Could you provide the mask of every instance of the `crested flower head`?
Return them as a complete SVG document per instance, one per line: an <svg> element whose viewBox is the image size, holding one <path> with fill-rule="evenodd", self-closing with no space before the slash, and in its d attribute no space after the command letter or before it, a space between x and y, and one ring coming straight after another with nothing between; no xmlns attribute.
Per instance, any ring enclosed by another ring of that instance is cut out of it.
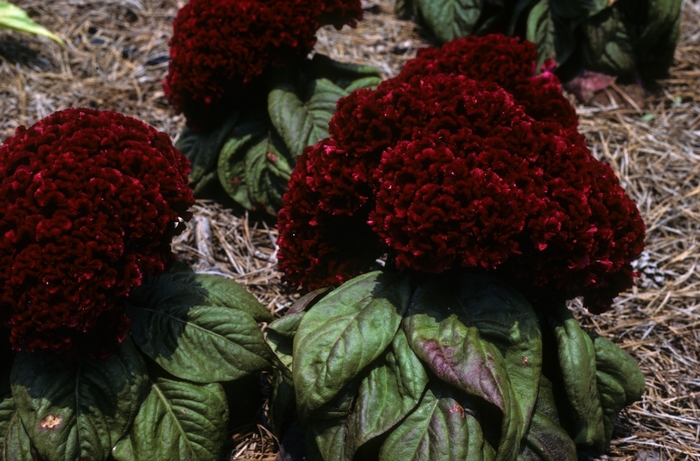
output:
<svg viewBox="0 0 700 461"><path fill-rule="evenodd" d="M189 161L173 147L169 137L137 120L117 113L75 108L57 112L28 128L20 127L0 148L0 256L0 323L10 330L10 340L14 349L32 351L45 348L70 357L83 350L96 357L109 355L115 346L124 339L129 323L124 314L123 300L132 288L140 285L143 274L159 273L174 261L169 243L191 214L187 211L194 201L187 180Z"/></svg>
<svg viewBox="0 0 700 461"><path fill-rule="evenodd" d="M564 124L544 115L543 105L533 112L522 86L512 84L527 67L516 62L520 55L514 54L493 67L502 78L476 79L477 74L426 72L384 81L376 90L359 90L339 102L338 109L330 124L331 137L306 150L295 167L279 218L280 266L290 284L307 289L339 284L369 269L375 260L386 254L395 268L435 274L458 268L497 273L528 286L546 289L555 296L567 298L583 295L590 310L599 312L609 308L613 297L632 284L631 262L643 249L644 226L636 206L625 194L611 168L591 156L583 137L575 129L576 123L563 117ZM530 71L530 80L540 84Z"/></svg>
<svg viewBox="0 0 700 461"><path fill-rule="evenodd" d="M241 97L243 88L270 68L281 67L293 60L305 57L316 42L315 33L321 26L332 24L338 29L345 24L353 25L362 15L360 0L190 0L178 13L173 25L173 34L170 44L170 68L164 83L164 92L178 113L183 111L191 128L204 129L209 115L234 98Z"/></svg>

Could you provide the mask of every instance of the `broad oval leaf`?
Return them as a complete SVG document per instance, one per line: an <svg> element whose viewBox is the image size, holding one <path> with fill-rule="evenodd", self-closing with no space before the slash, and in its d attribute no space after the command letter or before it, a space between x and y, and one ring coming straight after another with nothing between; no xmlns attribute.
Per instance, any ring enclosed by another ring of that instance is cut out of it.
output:
<svg viewBox="0 0 700 461"><path fill-rule="evenodd" d="M491 461L496 459L496 452L485 438L479 421L480 417L471 400L463 394L444 385L434 385L430 384L418 407L392 431L380 448L379 461L439 461L470 460Z"/></svg>
<svg viewBox="0 0 700 461"><path fill-rule="evenodd" d="M128 337L117 349L115 354L104 360L84 359L68 364L47 353L20 353L16 356L11 376L13 397L24 427L41 458L50 461L62 461L86 459L95 460L106 460L114 445L127 431L139 409L141 398L147 390L148 383L145 363Z"/></svg>
<svg viewBox="0 0 700 461"><path fill-rule="evenodd" d="M497 450L499 459L509 459L518 450L519 436L523 433L525 423L509 376L506 362L498 347L481 336L478 328L465 314L465 308L459 300L453 287L432 280L418 287L411 300L408 313L403 323L410 345L416 354L438 378L468 394L482 399L492 404L501 411L501 432ZM496 302L493 308L503 308Z"/></svg>
<svg viewBox="0 0 700 461"><path fill-rule="evenodd" d="M0 395L0 453L2 453L5 436L7 433L12 418L16 412L15 404L9 389Z"/></svg>
<svg viewBox="0 0 700 461"><path fill-rule="evenodd" d="M7 424L6 433L2 433L3 439L2 451L0 451L0 459L7 461L33 461L37 459L36 454L36 450L32 447L30 439L17 411L15 411Z"/></svg>
<svg viewBox="0 0 700 461"><path fill-rule="evenodd" d="M313 436L316 446L324 461L344 461L345 425L345 418L336 418L334 419L315 419L309 422L310 431ZM352 461L352 459L347 460Z"/></svg>
<svg viewBox="0 0 700 461"><path fill-rule="evenodd" d="M477 30L477 24L485 5L485 0L414 0L417 5L420 15L433 34L443 43L462 37L474 34Z"/></svg>
<svg viewBox="0 0 700 461"><path fill-rule="evenodd" d="M619 75L636 71L637 65L634 44L634 25L626 23L616 5L586 20L581 27L581 33L582 66L587 69L612 75Z"/></svg>
<svg viewBox="0 0 700 461"><path fill-rule="evenodd" d="M243 311L249 314L257 322L271 322L273 319L273 315L249 292L244 287L233 280L218 276L206 274L195 274L194 283L201 286L206 292L205 296L207 301L211 304L217 306L226 307Z"/></svg>
<svg viewBox="0 0 700 461"><path fill-rule="evenodd" d="M494 344L503 355L510 382L513 389L523 422L529 421L537 400L539 383L542 370L542 343L540 327L536 313L528 301L516 291L496 278L471 274L461 277L459 285L459 300L463 311L472 326L477 327L481 338ZM518 430L514 436L516 441L523 437L527 424L516 425Z"/></svg>
<svg viewBox="0 0 700 461"><path fill-rule="evenodd" d="M376 361L372 365L368 374L361 383L352 411L345 423L346 430L345 441L345 459L352 460L358 448L370 440L387 432L416 407L428 382L428 376L418 358L409 347L404 332L399 329L389 349Z"/></svg>
<svg viewBox="0 0 700 461"><path fill-rule="evenodd" d="M609 443L619 412L625 407L640 399L644 391L645 385L644 376L634 359L628 354L606 338L587 332L592 338L595 351L596 363L596 384L603 412L603 419L605 431L605 443Z"/></svg>
<svg viewBox="0 0 700 461"><path fill-rule="evenodd" d="M571 407L567 413L572 421L572 438L577 445L585 446L602 453L605 447L605 439L603 417L603 413L596 385L596 355L592 340L580 327L577 321L564 304L560 303L550 314L550 321L552 325L557 343L557 351L564 392Z"/></svg>
<svg viewBox="0 0 700 461"><path fill-rule="evenodd" d="M192 461L214 461L219 459L226 435L226 427L228 419L228 405L224 391L220 384L214 383L202 385L160 378L151 384L150 392L135 419L128 438L120 442L115 450L115 461L142 461L165 460Z"/></svg>
<svg viewBox="0 0 700 461"><path fill-rule="evenodd" d="M326 296L308 311L302 320L296 335L293 351L294 359L293 377L299 415L303 422L310 417L314 412L333 399L339 391L380 355L393 340L407 306L410 293L409 276L388 274L377 271L354 278Z"/></svg>
<svg viewBox="0 0 700 461"><path fill-rule="evenodd" d="M145 306L129 306L128 313L132 320L132 336L142 351L169 372L180 378L200 383L235 380L254 372L270 368L269 350L255 321L248 313L226 307L207 305L193 305L186 301L180 303L176 298Z"/></svg>
<svg viewBox="0 0 700 461"><path fill-rule="evenodd" d="M307 146L314 145L328 136L328 123L334 114L337 100L350 94L326 78L309 81L303 88L298 89L288 83L280 84L269 93L268 100L268 108L273 125L284 140L292 155L297 158Z"/></svg>

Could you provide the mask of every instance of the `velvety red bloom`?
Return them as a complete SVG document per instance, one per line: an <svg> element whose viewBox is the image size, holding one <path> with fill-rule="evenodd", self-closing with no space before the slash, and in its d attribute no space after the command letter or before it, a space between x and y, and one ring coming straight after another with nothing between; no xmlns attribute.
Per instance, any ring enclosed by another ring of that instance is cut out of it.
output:
<svg viewBox="0 0 700 461"><path fill-rule="evenodd" d="M406 81L417 75L429 75L443 73L458 73L472 79L495 82L513 95L516 101L524 106L527 114L539 121L552 121L567 127L577 127L578 120L575 110L561 92L561 83L553 71L556 63L548 59L543 66L541 74L537 75L535 67L537 56L535 45L529 42L499 34L492 34L481 37L469 36L448 42L440 48L420 48L415 59L408 61L397 78Z"/></svg>
<svg viewBox="0 0 700 461"><path fill-rule="evenodd" d="M108 355L127 333L129 322L124 313L123 298L141 282L143 274L158 273L174 261L169 243L191 216L187 210L194 202L187 180L189 162L173 145L169 137L137 120L117 113L87 109L68 109L53 114L28 128L20 127L0 148L0 289L0 323L10 329L10 340L14 349L31 351L47 349L69 356L86 349L94 358Z"/></svg>
<svg viewBox="0 0 700 461"><path fill-rule="evenodd" d="M216 112L232 100L241 96L245 86L271 68L281 67L294 60L305 57L315 44L315 33L321 26L332 24L339 29L345 24L354 24L362 15L360 0L190 0L178 13L173 25L173 35L170 42L170 68L164 83L164 92L178 113L184 112L190 127L204 130L212 112Z"/></svg>
<svg viewBox="0 0 700 461"><path fill-rule="evenodd" d="M384 81L376 90L360 90L341 100L330 125L331 137L306 150L294 171L278 218L280 266L288 283L308 289L340 283L368 270L374 260L386 254L396 269L440 273L459 267L497 273L562 297L584 296L589 309L599 312L609 307L613 297L632 284L631 262L643 249L644 225L635 204L626 196L610 167L592 157L583 138L571 125L533 116L518 97L496 82L475 80L459 73L430 73Z"/></svg>

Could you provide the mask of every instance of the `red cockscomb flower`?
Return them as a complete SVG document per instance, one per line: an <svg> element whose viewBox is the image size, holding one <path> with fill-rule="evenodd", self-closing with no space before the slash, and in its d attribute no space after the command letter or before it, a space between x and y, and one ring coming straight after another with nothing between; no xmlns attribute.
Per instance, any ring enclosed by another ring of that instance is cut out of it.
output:
<svg viewBox="0 0 700 461"><path fill-rule="evenodd" d="M284 66L292 60L306 57L315 43L315 34L320 27L331 23L338 28L346 24L353 25L362 15L360 0L190 0L178 13L173 25L173 34L170 44L170 68L164 83L164 92L178 113L184 112L190 128L205 129L209 120L232 99L240 97L244 86L257 78L267 69Z"/></svg>
<svg viewBox="0 0 700 461"><path fill-rule="evenodd" d="M589 308L597 313L609 307L613 297L632 284L631 262L643 249L644 225L635 204L625 195L610 166L593 159L582 136L573 129L571 121L563 125L551 119L539 120L528 112L528 107L502 85L457 74L431 72L384 81L375 91L361 90L340 101L331 125L331 137L308 149L296 164L279 218L280 267L289 283L309 289L342 282L367 270L375 259L387 253L397 268L438 274L457 267L496 272L567 298L583 295Z"/></svg>
<svg viewBox="0 0 700 461"><path fill-rule="evenodd" d="M10 329L10 341L16 350L48 349L69 356L84 350L94 357L106 357L124 338L129 326L122 302L132 288L141 284L142 275L160 272L174 261L170 246L172 238L181 228L181 221L190 219L189 208L194 202L187 180L189 161L173 147L169 137L137 120L117 113L87 109L68 109L53 114L28 128L20 127L0 148L0 284L0 323Z"/></svg>
<svg viewBox="0 0 700 461"><path fill-rule="evenodd" d="M553 72L555 64L553 60L547 60L543 66L541 74L537 75L535 67L537 56L535 45L530 42L521 42L519 38L514 38L498 34L492 34L481 37L469 36L448 42L440 48L430 47L419 49L416 58L408 61L397 78L405 81L410 79L415 75L429 75L443 73L455 73L463 75L471 79L495 82L511 94L519 104L523 105L527 114L539 121L552 121L571 128L578 126L578 120L575 110L561 92L561 84Z"/></svg>

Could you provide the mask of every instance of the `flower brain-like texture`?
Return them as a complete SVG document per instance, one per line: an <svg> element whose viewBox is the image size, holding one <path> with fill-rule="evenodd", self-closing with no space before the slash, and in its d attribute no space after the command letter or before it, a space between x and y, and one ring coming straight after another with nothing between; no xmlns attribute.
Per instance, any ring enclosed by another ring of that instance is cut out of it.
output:
<svg viewBox="0 0 700 461"><path fill-rule="evenodd" d="M173 25L173 36L170 42L170 69L164 83L164 92L178 113L183 111L191 128L205 129L207 114L233 98L241 96L243 85L257 79L266 69L283 67L293 59L303 58L310 52L316 41L315 35L320 26L333 24L337 29L346 24L355 25L355 20L363 17L360 0L190 0L178 13Z"/></svg>
<svg viewBox="0 0 700 461"><path fill-rule="evenodd" d="M10 330L10 340L14 349L32 351L46 349L69 357L86 350L93 357L107 357L125 337L130 323L124 313L124 298L132 288L140 285L143 275L161 272L175 261L169 244L191 215L187 210L194 202L187 180L189 162L173 145L169 137L137 120L117 113L87 109L68 109L53 114L28 128L22 127L0 147L0 239L0 322Z"/></svg>
<svg viewBox="0 0 700 461"><path fill-rule="evenodd" d="M426 73L386 80L375 90L359 90L339 102L338 110L330 125L331 136L305 151L294 170L279 218L280 267L289 283L307 290L339 284L369 269L377 258L387 255L398 270L411 270L436 274L458 267L497 273L517 282L566 299L581 295L591 312L608 310L615 295L633 284L632 262L643 249L644 225L636 206L624 193L611 167L593 157L571 119L564 126L548 117L535 118L521 100L493 81L473 79L459 73Z"/></svg>

